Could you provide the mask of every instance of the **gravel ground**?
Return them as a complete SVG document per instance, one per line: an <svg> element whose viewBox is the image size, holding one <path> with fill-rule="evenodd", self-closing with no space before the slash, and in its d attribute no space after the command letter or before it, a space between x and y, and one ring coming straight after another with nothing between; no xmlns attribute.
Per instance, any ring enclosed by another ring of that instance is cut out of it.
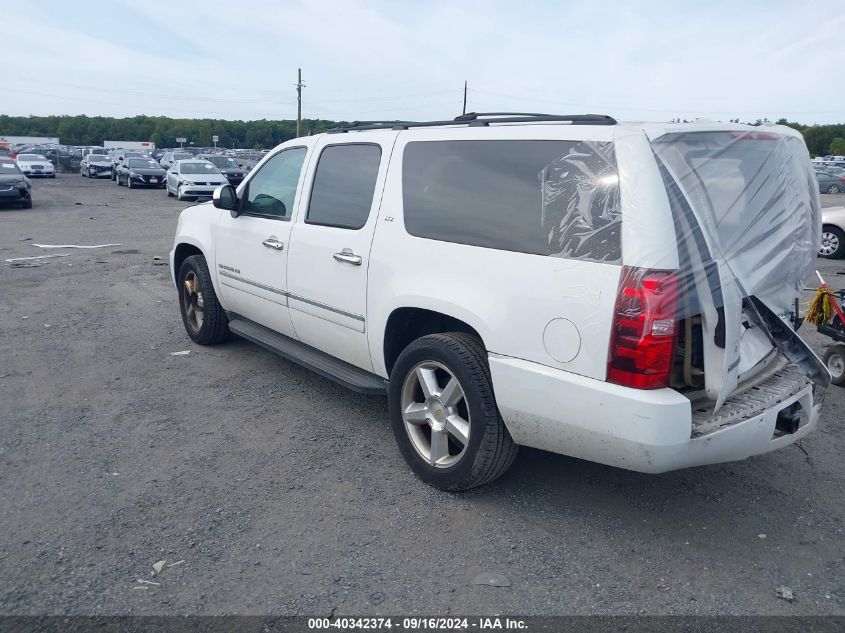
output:
<svg viewBox="0 0 845 633"><path fill-rule="evenodd" d="M0 614L351 614L355 613L684 614L845 614L845 584L843 388L831 388L819 429L799 446L736 463L647 476L524 448L507 476L491 486L460 495L441 493L418 482L404 464L391 436L384 399L354 394L241 340L209 349L193 345L184 332L165 263L182 205L158 190L132 190L65 174L34 184L34 210L0 209L0 254L5 258L47 254L31 243L122 243L120 247L75 251L28 269L0 263ZM473 585L480 571L505 574L509 588ZM845 264L819 261L835 287ZM152 577L153 563L184 561ZM795 592L791 604L775 596L783 584ZM840 203L845 196L823 196L826 204ZM820 348L822 339L810 331L811 343Z"/></svg>

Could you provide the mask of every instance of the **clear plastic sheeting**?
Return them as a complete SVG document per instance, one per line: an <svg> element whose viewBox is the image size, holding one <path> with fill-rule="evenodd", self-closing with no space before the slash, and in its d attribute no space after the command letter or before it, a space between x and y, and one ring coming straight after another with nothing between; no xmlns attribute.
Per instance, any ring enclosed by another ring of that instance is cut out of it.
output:
<svg viewBox="0 0 845 633"><path fill-rule="evenodd" d="M821 234L821 215L816 183L803 139L789 128L754 128L733 125L721 130L692 125L659 130L650 140L651 159L655 160L660 182L643 196L646 180L637 180L642 166L620 161L625 249L637 250L637 265L624 267L617 298L608 372L610 381L643 388L674 387L686 392L694 400L711 400L715 411L742 385L749 385L782 355L798 365L817 383L825 382L816 357L785 323L789 320L803 281L813 268ZM654 221L668 201L667 227L655 229ZM670 269L648 263L652 261L677 261ZM654 230L663 236L663 247L655 247ZM637 205L626 200L626 192L637 192ZM648 162L640 152L638 163ZM648 218L648 226L637 221Z"/></svg>
<svg viewBox="0 0 845 633"><path fill-rule="evenodd" d="M796 136L786 136L767 131L698 131L663 135L651 143L655 153L691 207L712 257L723 263L748 295L755 295L778 313L789 312L803 280L813 270L819 245L821 218L815 179L804 142Z"/></svg>
<svg viewBox="0 0 845 633"><path fill-rule="evenodd" d="M547 237L548 252L552 256L608 263L620 263L622 258L620 237L622 217L619 193L619 178L612 143L583 141L573 145L567 153L548 163L539 175L542 192L542 224Z"/></svg>

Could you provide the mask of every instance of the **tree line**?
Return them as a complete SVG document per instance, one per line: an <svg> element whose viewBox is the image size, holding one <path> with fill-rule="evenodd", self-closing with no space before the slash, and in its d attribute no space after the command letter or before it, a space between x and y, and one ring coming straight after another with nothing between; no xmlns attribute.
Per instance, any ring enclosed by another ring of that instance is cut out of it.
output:
<svg viewBox="0 0 845 633"><path fill-rule="evenodd" d="M213 134L219 137L218 145L225 147L271 148L296 136L296 122L292 120L259 120L249 121L214 119L176 119L165 117L138 116L126 118L75 116L17 116L0 115L0 136L41 136L58 137L64 145L102 145L104 140L141 141L152 141L159 147L177 146L176 137L184 137L194 146L211 146ZM787 125L801 132L812 156L832 154L845 156L845 124L809 125L788 121L784 118L777 121L778 124ZM341 122L318 119L303 119L302 126L303 134L316 134L341 124ZM765 123L766 119L758 119L754 125Z"/></svg>
<svg viewBox="0 0 845 633"><path fill-rule="evenodd" d="M159 147L177 147L176 137L185 137L188 143L200 147L213 146L212 136L219 136L218 146L227 147L266 149L296 137L296 120L261 120L249 121L214 119L176 119L165 117L138 116L126 118L75 116L16 116L0 115L0 136L35 136L58 137L63 145L102 145L104 140L137 141L152 141ZM302 124L303 134L316 134L337 126L339 122L317 119L303 119Z"/></svg>

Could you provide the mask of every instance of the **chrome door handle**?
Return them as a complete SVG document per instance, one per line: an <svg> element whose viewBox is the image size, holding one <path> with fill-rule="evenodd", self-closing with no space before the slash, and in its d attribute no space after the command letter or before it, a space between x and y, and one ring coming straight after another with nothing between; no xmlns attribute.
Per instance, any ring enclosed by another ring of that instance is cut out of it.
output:
<svg viewBox="0 0 845 633"><path fill-rule="evenodd" d="M357 266L360 266L362 263L362 257L354 254L349 248L341 250L343 251L334 254L333 256L336 261L347 263Z"/></svg>
<svg viewBox="0 0 845 633"><path fill-rule="evenodd" d="M263 246L274 249L280 251L284 249L284 243L281 242L274 238L268 238L262 242Z"/></svg>

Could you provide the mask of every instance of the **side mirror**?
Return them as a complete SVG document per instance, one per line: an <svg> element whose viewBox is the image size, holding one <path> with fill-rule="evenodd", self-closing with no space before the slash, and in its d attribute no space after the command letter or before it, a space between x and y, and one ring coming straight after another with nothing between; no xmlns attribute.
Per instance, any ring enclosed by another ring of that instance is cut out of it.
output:
<svg viewBox="0 0 845 633"><path fill-rule="evenodd" d="M214 207L229 210L232 217L236 218L239 214L238 209L238 202L235 188L231 185L222 185L216 189L213 193L212 199Z"/></svg>

